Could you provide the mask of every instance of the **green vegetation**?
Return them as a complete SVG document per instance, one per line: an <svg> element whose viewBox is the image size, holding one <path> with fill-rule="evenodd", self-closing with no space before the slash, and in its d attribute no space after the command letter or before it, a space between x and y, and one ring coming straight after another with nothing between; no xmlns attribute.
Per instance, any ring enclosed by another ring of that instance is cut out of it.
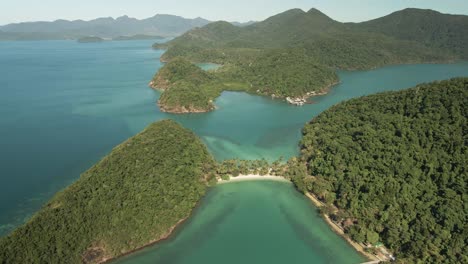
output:
<svg viewBox="0 0 468 264"><path fill-rule="evenodd" d="M197 67L188 60L178 57L166 64L154 77L150 84L153 88L165 90L159 101L160 108L164 111L178 113L211 111L215 109L213 102L223 91L241 91L283 98L290 96L299 97L312 92L320 92L338 81L338 77L331 69L323 68L306 54L303 49L297 50L273 50L253 52L249 58L243 61L239 61L236 65L228 64L214 71L206 72Z"/></svg>
<svg viewBox="0 0 468 264"><path fill-rule="evenodd" d="M265 160L250 161L246 160L229 160L216 163L199 138L194 134L173 121L165 120L151 125L142 132L119 145L98 163L81 175L80 179L54 197L24 225L14 231L6 237L0 239L0 263L99 263L116 257L167 237L175 226L189 215L206 191L208 185L215 185L220 178L224 179L241 174L280 175L286 171L286 165L280 160L270 164Z"/></svg>
<svg viewBox="0 0 468 264"><path fill-rule="evenodd" d="M298 9L293 9L246 27L238 27L226 22L216 22L194 29L167 43L155 44L154 48L167 49L161 60L167 62L182 57L193 63L213 62L224 66L211 74L217 79L218 91L229 90L228 84L235 84L236 90L282 98L288 97L305 98L321 92L338 82L338 78L334 72L338 69L354 70L359 69L367 69L392 64L450 61L458 59L468 59L467 47L468 43L468 17L441 14L436 11L412 9L403 10L382 18L362 23L343 23L337 22L315 9L305 12ZM204 85L196 85L200 91ZM186 77L185 82L192 82Z"/></svg>
<svg viewBox="0 0 468 264"><path fill-rule="evenodd" d="M214 161L201 141L196 136L173 121L165 120L151 125L142 132L118 146L106 157L82 175L79 180L53 198L27 223L0 241L0 263L96 263L125 253L167 236L172 227L182 219L186 218L206 191L207 181L205 177L214 165Z"/></svg>
<svg viewBox="0 0 468 264"><path fill-rule="evenodd" d="M86 36L88 37L83 37L78 39L77 41L80 43L91 43L102 42L105 40L99 37L93 36Z"/></svg>
<svg viewBox="0 0 468 264"><path fill-rule="evenodd" d="M216 176L223 179L231 177L236 177L240 175L247 175L249 174L265 176L264 175L280 176L284 176L288 168L286 164L280 159L270 164L265 159L259 160L240 160L235 159L231 160L226 160L218 164L216 168Z"/></svg>
<svg viewBox="0 0 468 264"><path fill-rule="evenodd" d="M187 80L196 85L200 85L203 83L210 82L212 79L210 75L195 65L184 59L180 58L177 58L172 61L164 66L154 77L151 83L151 87L158 89L166 89L170 88L178 82Z"/></svg>
<svg viewBox="0 0 468 264"><path fill-rule="evenodd" d="M296 165L291 177L300 190L314 193L320 200L339 210L330 210L332 219L340 223L355 241L374 243L381 241L397 255L401 263L468 263L466 252L467 195L468 125L468 77L426 84L404 91L383 93L351 100L335 106L321 114L304 128L301 146L301 160Z"/></svg>
<svg viewBox="0 0 468 264"><path fill-rule="evenodd" d="M431 10L425 10L409 8L381 18L359 24L362 28L371 32L382 33L400 40L417 41L423 43L428 46L443 49L448 49L456 55L464 59L468 59L468 27L468 21L467 16L461 15L447 15Z"/></svg>
<svg viewBox="0 0 468 264"><path fill-rule="evenodd" d="M205 89L190 82L184 81L179 81L161 95L158 104L161 110L165 112L179 113L200 112L205 112L210 111L216 109L212 101L215 97L210 96L209 89ZM212 91L217 95L217 89Z"/></svg>
<svg viewBox="0 0 468 264"><path fill-rule="evenodd" d="M208 73L191 63L183 59L179 58L174 60L169 63L158 72L150 83L151 88L165 90L161 96L158 103L162 111L177 113L196 112L206 112L214 109L213 100L218 97L221 90L217 88L216 80L212 74Z"/></svg>

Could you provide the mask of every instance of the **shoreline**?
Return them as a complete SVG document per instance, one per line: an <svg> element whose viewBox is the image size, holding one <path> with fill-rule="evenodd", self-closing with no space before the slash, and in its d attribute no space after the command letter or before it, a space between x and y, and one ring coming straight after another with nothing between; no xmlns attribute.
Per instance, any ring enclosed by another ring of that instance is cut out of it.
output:
<svg viewBox="0 0 468 264"><path fill-rule="evenodd" d="M175 225L171 226L167 232L160 238L155 240L153 240L140 247L134 249L119 255L110 258L106 258L102 260L97 262L99 264L104 264L111 263L116 260L140 251L146 248L153 246L170 238L176 229L178 228L189 219L192 215L193 210L195 210L195 207L190 214L190 215L178 221Z"/></svg>
<svg viewBox="0 0 468 264"><path fill-rule="evenodd" d="M365 251L363 247L361 245L354 241L349 238L339 226L333 222L327 214L322 214L323 218L325 221L333 231L341 237L359 253L367 258L368 260L373 261L382 261L381 259L374 255ZM315 196L308 192L304 194L317 208L321 208L324 204L318 200Z"/></svg>
<svg viewBox="0 0 468 264"><path fill-rule="evenodd" d="M236 182L249 181L275 181L291 183L290 180L287 179L281 176L267 175L261 176L263 175L253 174L248 174L246 175L240 175L236 177L230 176L230 180L221 180L223 179L218 180L217 184L224 184Z"/></svg>
<svg viewBox="0 0 468 264"><path fill-rule="evenodd" d="M192 210L188 216L178 221L175 225L171 226L167 232L159 238L151 241L141 246L129 251L122 254L117 255L113 257L104 258L96 263L101 264L106 264L111 263L116 260L140 251L164 241L170 239L174 232L179 228L191 217L192 217L194 212L198 207L202 198L196 205ZM217 184L224 184L234 182L248 181L263 180L277 181L291 183L290 181L281 176L265 175L265 176L249 174L250 175L240 175L237 177L230 177L230 180L218 180Z"/></svg>
<svg viewBox="0 0 468 264"><path fill-rule="evenodd" d="M105 258L100 261L99 261L95 263L102 264L106 264L111 263L121 258L138 252L147 248L155 245L171 238L178 229L182 227L184 223L188 221L193 215L200 205L200 203L204 198L206 194L204 194L192 209L189 214L189 215L181 219L175 224L168 229L167 232L157 239L154 239L143 245L127 252L117 255L113 257Z"/></svg>
<svg viewBox="0 0 468 264"><path fill-rule="evenodd" d="M183 225L193 214L199 205L199 203L197 203L188 216L180 220L174 225L170 227L166 233L159 238L151 241L139 247L119 255L112 257L103 259L97 262L99 264L106 264L111 263L116 260L140 251L144 249L155 245L171 238L175 231ZM365 251L362 246L348 237L341 228L330 219L328 215L323 214L322 217L327 224L332 230L335 233L341 237L359 253L371 261L384 261L376 256ZM230 180L225 180L219 179L215 185L233 183L247 181L274 181L288 183L292 184L292 182L282 176L276 176L267 174L263 176L258 174L249 174L245 175L240 175L236 177L230 176ZM320 201L311 193L308 192L304 194L312 203L317 209L321 208L324 204Z"/></svg>
<svg viewBox="0 0 468 264"><path fill-rule="evenodd" d="M300 97L287 97L285 98L287 103L296 106L302 106L306 104L310 104L309 99L319 96L323 96L327 95L330 91L330 90L341 83L341 80L338 79L337 81L330 84L326 86L318 91L311 91Z"/></svg>
<svg viewBox="0 0 468 264"><path fill-rule="evenodd" d="M332 230L335 233L341 237L359 253L369 260L372 261L383 261L375 255L374 255L365 251L364 247L349 238L339 226L332 221L328 215L323 214L323 219ZM225 184L246 181L268 181L266 180L291 183L291 181L281 176L267 175L263 176L261 175L249 174L247 175L240 175L236 177L230 176L230 180L218 180L217 184ZM308 192L304 194L313 204L317 209L321 208L324 204L320 201L313 195Z"/></svg>
<svg viewBox="0 0 468 264"><path fill-rule="evenodd" d="M178 108L179 109L171 109L167 107L166 107L158 101L157 103L156 103L161 112L173 114L196 114L212 112L212 111L216 110L216 106L215 106L211 109L187 109L187 108L183 106Z"/></svg>

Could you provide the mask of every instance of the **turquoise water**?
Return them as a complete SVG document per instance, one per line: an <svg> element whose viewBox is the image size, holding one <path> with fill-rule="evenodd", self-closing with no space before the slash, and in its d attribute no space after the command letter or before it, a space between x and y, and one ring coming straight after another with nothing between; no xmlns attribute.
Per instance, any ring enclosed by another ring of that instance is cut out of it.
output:
<svg viewBox="0 0 468 264"><path fill-rule="evenodd" d="M133 41L80 44L73 41L0 42L0 147L0 234L5 234L23 222L56 192L72 182L85 170L125 139L137 133L150 123L165 118L175 119L194 131L206 142L211 152L220 160L235 157L250 159L266 158L272 160L283 156L287 158L297 154L301 127L320 112L343 100L380 91L401 89L413 86L417 83L458 76L468 76L468 63L461 63L445 65L410 65L386 67L378 70L359 72L339 72L342 83L333 89L329 95L315 98L314 104L298 107L263 97L249 95L244 93L226 92L216 101L219 110L205 114L173 115L159 112L156 105L159 93L148 88L147 83L161 65L159 61L162 52L150 49L153 40L145 41Z"/></svg>
<svg viewBox="0 0 468 264"><path fill-rule="evenodd" d="M201 63L197 64L197 66L206 71L215 70L221 67L223 65L212 63Z"/></svg>
<svg viewBox="0 0 468 264"><path fill-rule="evenodd" d="M306 263L321 264L329 263L350 264L362 263L366 260L361 256L342 239L337 235L333 233L307 199L293 188L289 183L266 181L254 181L232 183L220 185L210 190L192 217L168 240L118 260L114 264L151 264L155 263L174 264L192 264L219 263L228 264L251 263L263 263L274 264L295 263L302 264Z"/></svg>

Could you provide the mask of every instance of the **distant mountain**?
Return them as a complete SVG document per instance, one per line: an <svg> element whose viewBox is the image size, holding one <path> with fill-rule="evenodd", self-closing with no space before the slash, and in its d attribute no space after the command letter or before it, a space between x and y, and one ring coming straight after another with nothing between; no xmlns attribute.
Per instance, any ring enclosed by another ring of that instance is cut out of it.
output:
<svg viewBox="0 0 468 264"><path fill-rule="evenodd" d="M243 27L251 25L257 23L256 21L250 21L246 22L231 22L232 25L240 27Z"/></svg>
<svg viewBox="0 0 468 264"><path fill-rule="evenodd" d="M445 61L456 59L468 59L468 16L442 14L433 10L406 9L375 20L361 23L342 23L334 20L316 9L312 9L307 12L300 9L293 9L268 18L264 21L243 27L236 27L226 22L215 22L201 28L194 29L166 44L159 44L154 47L168 49L162 58L165 62L176 56L184 56L192 61L200 61L208 59L220 63L226 63L227 58L223 54L228 54L227 49L231 51L235 49L287 49L296 48L305 49L307 53L322 63L333 68L350 69L361 69L372 68L388 64ZM223 48L224 52L216 52ZM221 54L215 59L216 54Z"/></svg>
<svg viewBox="0 0 468 264"><path fill-rule="evenodd" d="M111 17L101 18L88 21L78 20L71 21L65 20L58 20L51 22L28 22L9 24L4 26L0 26L0 40L43 40L66 39L77 39L85 37L94 36L107 39L142 39L135 36L145 36L143 39L147 39L157 37L171 37L178 36L194 28L201 27L212 22L203 18L187 19L179 16L158 14L150 18L140 20L126 16L122 16L115 19ZM237 22L230 23L238 27L243 27L257 23L253 21L243 23Z"/></svg>
<svg viewBox="0 0 468 264"><path fill-rule="evenodd" d="M105 40L99 37L95 37L91 36L90 37L86 37L80 38L77 40L79 43L97 43L105 41Z"/></svg>
<svg viewBox="0 0 468 264"><path fill-rule="evenodd" d="M87 36L95 36L103 38L114 38L124 36L145 35L171 37L180 35L189 30L196 27L201 27L211 22L203 18L187 19L182 17L170 15L156 15L150 18L140 20L126 16L123 16L116 19L110 17L106 18L100 18L89 21L77 20L73 21L63 20L57 20L53 22L28 22L11 24L0 27L0 39L9 40L46 39L76 39Z"/></svg>
<svg viewBox="0 0 468 264"><path fill-rule="evenodd" d="M468 16L462 15L455 15L443 14L436 11L408 8L377 19L355 25L358 27L372 32L381 33L401 40L416 41L423 43L426 45L444 49L449 49L468 60Z"/></svg>

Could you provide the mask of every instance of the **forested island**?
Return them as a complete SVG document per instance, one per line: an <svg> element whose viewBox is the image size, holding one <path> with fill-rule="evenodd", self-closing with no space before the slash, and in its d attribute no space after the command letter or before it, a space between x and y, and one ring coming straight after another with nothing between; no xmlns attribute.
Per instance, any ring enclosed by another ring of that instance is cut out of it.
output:
<svg viewBox="0 0 468 264"><path fill-rule="evenodd" d="M220 91L217 86L220 82L217 82L212 74L204 71L200 68L181 57L170 62L158 72L150 83L150 86L155 89L159 89L164 91L161 96L158 102L161 111L176 113L183 113L206 112L214 109L213 100L220 95Z"/></svg>
<svg viewBox="0 0 468 264"><path fill-rule="evenodd" d="M154 48L167 50L160 59L164 62L170 62L177 59L179 63L165 66L173 69L164 74L158 73L151 83L151 87L166 88L166 80L172 79L171 74L179 75L177 65L186 68L188 63L198 63L209 62L219 64L224 66L207 74L209 78L192 80L189 74L171 85L178 87L179 92L174 92L169 103L160 101L159 105L169 112L202 112L214 110L213 100L224 90L240 91L286 99L290 103L303 104L308 97L323 94L339 80L335 72L337 69L354 70L370 69L391 64L450 62L457 60L468 59L468 16L442 14L432 10L410 9L402 10L381 18L361 23L342 23L334 20L314 8L306 12L299 9L293 9L245 27L237 27L227 22L214 22L203 27L194 29L167 43L155 44ZM184 97L185 92L200 93L196 100L196 107L191 111ZM185 60L184 65L180 62L180 57Z"/></svg>
<svg viewBox="0 0 468 264"><path fill-rule="evenodd" d="M142 132L113 149L111 153L83 174L76 182L54 197L23 226L17 229L6 237L0 239L0 263L100 263L167 237L175 226L188 216L207 189L207 181L206 176L215 162L204 145L195 134L182 127L173 121L165 120L151 125Z"/></svg>
<svg viewBox="0 0 468 264"><path fill-rule="evenodd" d="M321 114L304 127L300 159L292 173L292 180L300 191L313 193L323 202L328 205L324 212L341 225L354 241L372 244L382 242L396 254L399 263L466 263L468 259L466 252L467 194L468 126L468 77L451 80L419 85L409 90L383 93L350 100L339 104Z"/></svg>
<svg viewBox="0 0 468 264"><path fill-rule="evenodd" d="M105 41L103 38L95 36L86 36L88 37L83 37L78 39L77 42L82 43L97 43Z"/></svg>

